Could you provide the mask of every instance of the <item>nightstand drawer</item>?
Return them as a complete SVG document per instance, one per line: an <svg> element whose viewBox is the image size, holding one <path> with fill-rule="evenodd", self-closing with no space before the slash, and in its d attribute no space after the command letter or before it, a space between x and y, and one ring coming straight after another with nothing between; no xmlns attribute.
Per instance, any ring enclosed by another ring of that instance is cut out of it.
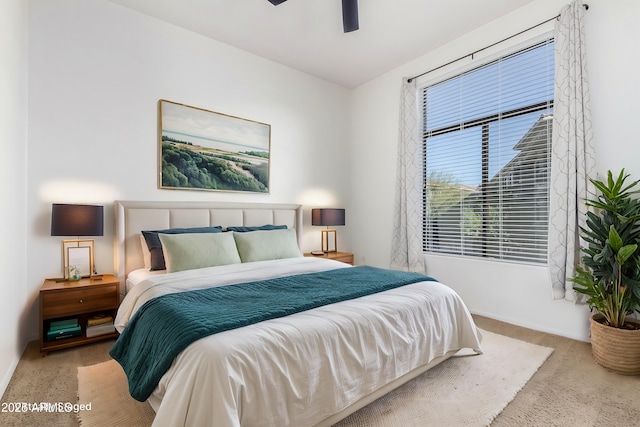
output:
<svg viewBox="0 0 640 427"><path fill-rule="evenodd" d="M45 292L41 294L42 302L42 318L52 318L110 309L118 306L119 295L117 289L117 284L103 286L95 287L84 287L76 289L69 289L62 291Z"/></svg>

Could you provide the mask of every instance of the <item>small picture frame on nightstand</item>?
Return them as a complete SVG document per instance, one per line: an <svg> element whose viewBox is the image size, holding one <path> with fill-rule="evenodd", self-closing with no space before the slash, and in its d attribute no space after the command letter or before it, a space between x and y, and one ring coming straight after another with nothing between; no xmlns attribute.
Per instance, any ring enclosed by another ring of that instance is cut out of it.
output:
<svg viewBox="0 0 640 427"><path fill-rule="evenodd" d="M64 255L63 264L64 279L71 279L70 274L71 268L74 268L75 272L81 277L91 277L92 273L93 259L93 240L65 240L62 242Z"/></svg>

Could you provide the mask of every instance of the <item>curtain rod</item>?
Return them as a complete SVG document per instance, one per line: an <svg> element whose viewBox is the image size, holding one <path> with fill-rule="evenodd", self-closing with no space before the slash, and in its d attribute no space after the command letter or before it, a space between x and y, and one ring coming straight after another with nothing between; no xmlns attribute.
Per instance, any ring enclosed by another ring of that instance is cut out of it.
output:
<svg viewBox="0 0 640 427"><path fill-rule="evenodd" d="M470 56L473 58L474 55L482 51L490 48L503 42L527 32L531 30L547 23L555 19L558 19L560 15L555 16L519 32L475 51L468 54L462 56L449 62L424 72L415 76L409 78L408 82L442 68L461 60ZM587 10L589 9L589 5L584 3L583 7Z"/></svg>

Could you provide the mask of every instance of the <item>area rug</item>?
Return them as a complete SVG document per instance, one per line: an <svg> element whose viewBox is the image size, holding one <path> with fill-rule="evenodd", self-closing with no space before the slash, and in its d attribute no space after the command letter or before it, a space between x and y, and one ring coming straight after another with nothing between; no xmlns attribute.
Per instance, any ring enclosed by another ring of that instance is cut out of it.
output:
<svg viewBox="0 0 640 427"><path fill-rule="evenodd" d="M462 350L453 357L351 415L335 425L341 427L425 427L429 426L446 427L464 427L487 426L504 409L551 354L553 349L528 343L482 330L484 355L475 355L471 350ZM81 427L136 426L150 426L155 414L148 404L138 402L129 396L125 376L118 363L112 360L96 365L78 368L78 389L79 403L91 403L91 410L79 412Z"/></svg>

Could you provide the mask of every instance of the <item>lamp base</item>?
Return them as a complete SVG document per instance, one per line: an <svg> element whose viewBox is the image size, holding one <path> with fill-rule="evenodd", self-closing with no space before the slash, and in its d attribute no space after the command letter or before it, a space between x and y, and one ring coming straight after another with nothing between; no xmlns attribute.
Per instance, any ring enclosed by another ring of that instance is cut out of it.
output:
<svg viewBox="0 0 640 427"><path fill-rule="evenodd" d="M322 229L322 250L324 253L333 252L337 252L337 231L334 229ZM333 245L331 248L330 243L331 243L330 234L333 234Z"/></svg>

